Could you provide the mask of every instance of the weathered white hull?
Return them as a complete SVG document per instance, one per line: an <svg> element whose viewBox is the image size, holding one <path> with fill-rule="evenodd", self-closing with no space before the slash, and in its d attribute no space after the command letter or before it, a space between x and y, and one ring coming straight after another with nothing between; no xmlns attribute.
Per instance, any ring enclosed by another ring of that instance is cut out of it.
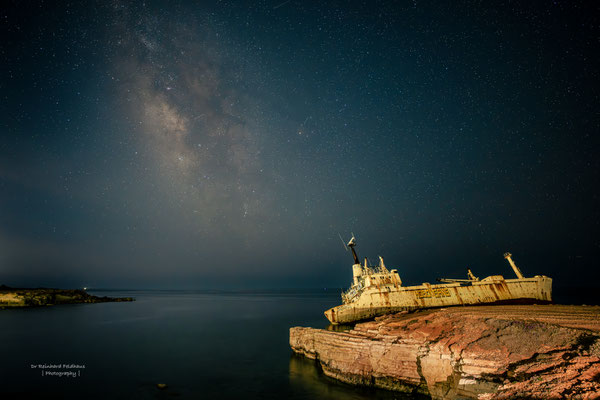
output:
<svg viewBox="0 0 600 400"><path fill-rule="evenodd" d="M398 311L451 306L464 305L516 302L533 303L552 302L552 279L545 276L536 276L532 278L512 279L505 279L501 276L492 276L482 280L465 283L431 284L425 283L421 285L404 287L391 283L380 285L370 285L363 290L359 297L350 303L341 305L325 311L325 315L332 324L348 323Z"/></svg>

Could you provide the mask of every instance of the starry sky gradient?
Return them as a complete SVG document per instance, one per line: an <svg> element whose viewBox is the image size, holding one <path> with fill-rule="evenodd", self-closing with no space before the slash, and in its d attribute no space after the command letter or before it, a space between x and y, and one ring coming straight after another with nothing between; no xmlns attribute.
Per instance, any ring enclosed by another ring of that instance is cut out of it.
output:
<svg viewBox="0 0 600 400"><path fill-rule="evenodd" d="M169 288L344 287L351 282L351 259L337 236L357 235L359 257L383 255L388 267L397 268L406 285L443 277L464 277L468 266L477 275L513 274L501 254L510 250L525 275L546 274L558 284L579 285L600 277L598 265L599 241L599 19L598 5L573 2L488 2L275 1L135 2L12 2L2 6L0 188L0 283L15 285Z"/></svg>

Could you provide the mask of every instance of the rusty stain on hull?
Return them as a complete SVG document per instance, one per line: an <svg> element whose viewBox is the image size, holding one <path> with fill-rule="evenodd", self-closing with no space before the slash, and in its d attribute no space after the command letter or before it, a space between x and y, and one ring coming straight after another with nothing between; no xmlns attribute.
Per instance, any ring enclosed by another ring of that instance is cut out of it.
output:
<svg viewBox="0 0 600 400"><path fill-rule="evenodd" d="M402 282L396 270L388 271L380 256L380 266L370 267L356 263L353 266L354 282L347 292L342 293L343 304L327 310L324 314L332 324L348 323L371 318L393 312L460 305L522 303L548 303L552 301L552 279L543 275L527 278L523 276L510 257L510 253L506 253L505 256L519 277L515 279L506 279L500 275L490 276L481 280L469 273L469 279L442 279L443 284L432 284L426 283L416 286L402 286ZM354 248L356 239L352 238L349 245L358 261Z"/></svg>

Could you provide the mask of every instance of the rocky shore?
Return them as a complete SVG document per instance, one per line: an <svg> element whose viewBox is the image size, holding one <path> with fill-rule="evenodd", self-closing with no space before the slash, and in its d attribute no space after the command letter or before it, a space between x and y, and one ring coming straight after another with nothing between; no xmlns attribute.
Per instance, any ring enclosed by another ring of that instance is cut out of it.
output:
<svg viewBox="0 0 600 400"><path fill-rule="evenodd" d="M90 295L86 291L78 289L26 288L12 288L2 285L0 288L0 309L10 308L44 306L63 304L90 303L112 302L133 301L136 299L129 297L119 298L101 297Z"/></svg>
<svg viewBox="0 0 600 400"><path fill-rule="evenodd" d="M371 386L410 393L424 393L435 399L506 399L524 398L531 399L600 399L600 306L585 306L533 305L529 306L493 306L459 307L383 316L373 321L356 324L350 331L335 331L298 327L290 328L290 345L295 352L316 360L326 375L351 384Z"/></svg>

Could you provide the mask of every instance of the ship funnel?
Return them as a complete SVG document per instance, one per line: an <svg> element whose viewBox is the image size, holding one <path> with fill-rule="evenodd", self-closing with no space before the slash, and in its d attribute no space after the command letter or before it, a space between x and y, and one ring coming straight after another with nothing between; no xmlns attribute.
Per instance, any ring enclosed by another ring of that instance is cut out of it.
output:
<svg viewBox="0 0 600 400"><path fill-rule="evenodd" d="M353 279L354 285L358 285L360 281L360 278L363 274L363 269L361 265L359 264L354 264L353 267Z"/></svg>
<svg viewBox="0 0 600 400"><path fill-rule="evenodd" d="M504 255L504 256L508 261L516 275L517 275L518 279L524 279L524 277L520 270L515 264L512 259L512 254L508 252L507 251Z"/></svg>

